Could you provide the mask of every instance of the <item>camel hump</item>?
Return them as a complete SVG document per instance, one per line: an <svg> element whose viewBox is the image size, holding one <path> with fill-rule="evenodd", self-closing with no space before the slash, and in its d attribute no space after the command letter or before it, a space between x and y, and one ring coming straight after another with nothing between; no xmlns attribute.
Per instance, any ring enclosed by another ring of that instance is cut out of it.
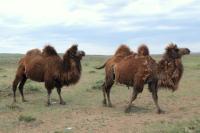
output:
<svg viewBox="0 0 200 133"><path fill-rule="evenodd" d="M57 56L58 55L55 49L53 49L55 48L49 45L48 45L44 47L42 54L46 56Z"/></svg>
<svg viewBox="0 0 200 133"><path fill-rule="evenodd" d="M119 56L117 55L121 56L125 56L131 54L131 50L130 49L127 45L123 44L117 49L116 53L115 51L115 56Z"/></svg>
<svg viewBox="0 0 200 133"><path fill-rule="evenodd" d="M41 54L41 51L38 49L34 49L27 51L26 55L30 56L33 55Z"/></svg>
<svg viewBox="0 0 200 133"><path fill-rule="evenodd" d="M149 55L149 51L148 47L144 44L142 44L138 49L138 55L143 56L148 56Z"/></svg>

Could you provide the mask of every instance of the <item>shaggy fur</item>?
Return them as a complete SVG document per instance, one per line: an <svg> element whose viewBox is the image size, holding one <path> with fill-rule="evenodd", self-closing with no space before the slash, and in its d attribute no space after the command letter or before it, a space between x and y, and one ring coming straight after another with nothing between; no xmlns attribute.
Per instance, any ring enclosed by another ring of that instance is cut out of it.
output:
<svg viewBox="0 0 200 133"><path fill-rule="evenodd" d="M110 91L112 86L114 82L122 84L133 87L133 93L128 105L127 109L126 107L126 112L130 111L131 105L133 101L137 98L138 93L141 93L145 84L148 84L149 91L152 93L152 96L155 104L157 108L158 113L162 112L158 104L158 98L157 93L158 87L166 87L170 88L172 83L168 82L170 77L173 83L175 83L173 87L177 85L180 80L183 70L183 68L181 62L181 58L184 54L188 54L190 53L189 49L184 48L180 49L175 46L177 45L172 44L167 47L167 48L162 60L158 63L152 58L149 55L148 48L144 46L139 47L138 50L138 55L129 55L119 62L114 65L113 70L113 75L111 79L106 79L105 83L103 85L103 90L106 93L108 102L108 106L112 106L110 99ZM167 61L174 62L174 66L163 64L162 62L166 62ZM104 99L102 103L107 104L106 98L104 93ZM167 79L167 82L164 82L165 79ZM167 75L166 74L166 73L171 73ZM145 48L145 50L142 49ZM140 54L143 53L142 55Z"/></svg>
<svg viewBox="0 0 200 133"><path fill-rule="evenodd" d="M58 55L56 51L53 47L48 45L44 48L42 52L40 50L36 49L35 49L28 51L26 55L19 61L19 65L15 78L13 82L13 94L14 102L16 102L16 90L18 86L20 93L22 97L22 101L27 101L24 99L23 88L23 87L27 79L30 79L34 81L40 82L44 82L48 93L48 99L47 104L50 105L50 95L53 88L56 87L60 100L60 104L65 104L61 96L61 89L64 85L68 86L68 85L77 83L80 78L81 72L81 64L80 62L82 58L86 54L82 51L78 51L77 45L73 45L72 47L68 49L64 55L63 59Z"/></svg>
<svg viewBox="0 0 200 133"><path fill-rule="evenodd" d="M138 55L141 56L145 56L149 55L149 51L148 47L144 44L142 45L138 48Z"/></svg>
<svg viewBox="0 0 200 133"><path fill-rule="evenodd" d="M48 45L44 47L42 54L45 56L58 56L57 52L56 51L52 46Z"/></svg>
<svg viewBox="0 0 200 133"><path fill-rule="evenodd" d="M95 68L97 69L101 69L105 67L106 70L108 70L113 67L116 63L120 62L123 58L132 54L133 54L133 53L127 45L123 44L120 46L119 47L116 51L114 55L115 56L110 57L102 66Z"/></svg>
<svg viewBox="0 0 200 133"><path fill-rule="evenodd" d="M183 55L189 54L190 52L190 50L186 48L178 48L177 45L171 44L166 48L166 51L163 56L161 60L158 63L158 68L159 76L158 87L161 88L167 88L173 91L176 91L178 89L178 85L181 78L184 70L181 59ZM176 56L176 53L178 53L178 56Z"/></svg>

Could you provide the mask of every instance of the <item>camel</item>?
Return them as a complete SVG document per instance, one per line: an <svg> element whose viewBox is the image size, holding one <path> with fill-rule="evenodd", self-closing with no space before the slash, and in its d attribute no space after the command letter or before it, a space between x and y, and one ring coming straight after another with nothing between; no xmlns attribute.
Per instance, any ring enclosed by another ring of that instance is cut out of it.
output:
<svg viewBox="0 0 200 133"><path fill-rule="evenodd" d="M121 45L120 45L113 56L108 59L107 60L102 66L98 67L95 68L97 69L101 69L105 68L105 81L104 81L102 89L104 98L103 103L105 105L107 104L106 97L107 94L107 97L111 97L110 96L110 89L105 89L107 81L108 82L111 84L115 83L114 82L114 78L113 75L114 77L113 69L114 65L115 65L121 61L126 57L131 55L136 56L145 56L149 55L149 51L146 45L144 44L141 45L138 49L137 53L134 52L130 50L130 49L127 45L123 44ZM112 107L111 102L108 102L108 106L111 107ZM127 84L127 86L129 90L129 86ZM109 100L110 98L107 99Z"/></svg>
<svg viewBox="0 0 200 133"><path fill-rule="evenodd" d="M129 112L130 111L132 102L136 99L138 94L142 92L145 84L148 84L148 88L149 90L152 94L153 99L157 109L157 113L162 113L164 112L160 107L158 103L158 96L157 94L158 88L166 88L170 89L174 91L177 90L179 82L183 73L183 67L181 59L183 55L189 54L190 50L187 48L178 48L177 45L173 44L168 45L165 52L162 58L158 63L149 55L148 54L141 56L130 55L126 57L118 63L117 63L113 66L112 73L109 75L113 74L112 79L108 80L106 80L104 85L103 86L103 91L104 89L107 96L107 102L105 102L106 100L105 94L103 102L106 103L108 102L108 106L112 106L110 98L110 92L112 85L113 87L114 82L128 86L132 86L133 88L133 92L128 104L127 109L126 107L125 112Z"/></svg>
<svg viewBox="0 0 200 133"><path fill-rule="evenodd" d="M38 82L44 82L46 88L48 93L47 101L47 105L51 105L50 96L53 89L53 88L57 88L57 92L59 96L61 106L62 105L66 104L65 103L61 95L61 88L64 86L68 86L74 84L76 84L79 80L81 76L81 61L83 56L85 56L85 52L83 51L79 51L78 49L78 45L73 45L67 50L63 56L63 58L61 58L53 47L49 45L48 45L44 47L43 52L38 49L33 49L27 52L25 56L19 61L19 65L16 74L12 87L13 91L13 101L16 102L16 91L18 86L22 99L23 102L26 102L23 91L24 85L25 84L27 79L29 79Z"/></svg>

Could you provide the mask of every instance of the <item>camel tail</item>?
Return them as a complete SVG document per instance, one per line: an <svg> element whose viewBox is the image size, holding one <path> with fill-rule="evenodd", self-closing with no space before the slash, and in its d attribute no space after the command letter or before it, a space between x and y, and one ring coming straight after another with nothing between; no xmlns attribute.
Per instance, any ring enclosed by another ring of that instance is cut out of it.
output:
<svg viewBox="0 0 200 133"><path fill-rule="evenodd" d="M144 45L141 45L138 49L138 54L144 56L148 56L149 54L149 50L147 46L143 44Z"/></svg>
<svg viewBox="0 0 200 133"><path fill-rule="evenodd" d="M98 67L95 68L97 69L101 69L105 68L106 64L105 62L102 66Z"/></svg>

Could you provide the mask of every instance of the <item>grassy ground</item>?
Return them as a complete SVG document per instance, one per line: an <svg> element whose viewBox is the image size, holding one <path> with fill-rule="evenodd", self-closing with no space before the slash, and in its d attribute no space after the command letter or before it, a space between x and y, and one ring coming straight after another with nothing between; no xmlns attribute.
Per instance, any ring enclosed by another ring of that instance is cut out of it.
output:
<svg viewBox="0 0 200 133"><path fill-rule="evenodd" d="M22 55L17 55L1 54L0 57L0 132L5 133L28 133L75 133L80 132L85 133L103 132L138 133L196 133L200 132L200 56L196 55L187 56L183 59L185 70L178 91L174 93L164 90L159 90L159 102L161 106L166 112L165 114L159 115L155 113L156 110L150 94L146 88L134 103L130 114L126 114L123 112L128 101L131 90L129 90L123 86L114 86L111 93L111 97L114 107L112 108L102 107L102 93L99 87L104 77L104 70L99 71L95 70L94 67L102 64L107 57L103 56L88 56L82 61L83 70L81 80L77 85L63 88L62 93L63 97L67 104L63 106L59 104L58 97L56 92L54 89L52 96L53 105L50 107L45 106L47 97L46 96L47 94L43 84L30 81L27 81L25 88L25 98L29 101L23 104L18 91L17 94L18 103L12 105L12 97L11 84L14 77L17 66L17 62ZM160 58L158 55L156 59Z"/></svg>

